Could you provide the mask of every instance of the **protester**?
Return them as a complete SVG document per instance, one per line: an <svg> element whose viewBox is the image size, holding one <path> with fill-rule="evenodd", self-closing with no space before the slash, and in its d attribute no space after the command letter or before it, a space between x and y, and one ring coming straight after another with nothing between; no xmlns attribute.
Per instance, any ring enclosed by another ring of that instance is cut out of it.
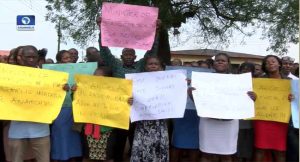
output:
<svg viewBox="0 0 300 162"><path fill-rule="evenodd" d="M182 61L179 59L173 59L175 60L171 61L172 66L182 66Z"/></svg>
<svg viewBox="0 0 300 162"><path fill-rule="evenodd" d="M262 66L259 64L255 64L255 68L254 77L261 77L263 75Z"/></svg>
<svg viewBox="0 0 300 162"><path fill-rule="evenodd" d="M15 51L15 55L14 53L15 57L15 61L17 65L22 65L23 64L22 61L21 54L22 56L23 47L25 46L18 46Z"/></svg>
<svg viewBox="0 0 300 162"><path fill-rule="evenodd" d="M46 61L46 57L47 53L48 52L46 48L42 48L44 49L38 50L39 59L38 62L38 67L41 68L42 68L42 63L43 65Z"/></svg>
<svg viewBox="0 0 300 162"><path fill-rule="evenodd" d="M299 78L299 67L297 67L295 71L294 75Z"/></svg>
<svg viewBox="0 0 300 162"><path fill-rule="evenodd" d="M101 32L99 35L99 47L101 56L103 60L106 65L112 68L113 74L114 77L123 78L125 78L125 74L132 73L137 73L143 71L145 66L145 59L150 56L156 56L158 51L159 37L158 32L156 32L155 40L151 50L147 51L143 58L135 62L136 57L135 52L135 50L130 48L124 48L122 51L121 60L118 59L113 56L109 48L107 47L102 46L101 39ZM127 136L129 136L129 142L131 146L133 139L134 128L134 124L131 124L129 130L129 131L121 129L114 129L117 133L117 142L118 144L114 150L115 150L115 156L114 160L122 162L123 160L124 147L125 147ZM100 29L101 17L97 18L97 23ZM159 30L159 26L160 22L158 19L157 24L157 30Z"/></svg>
<svg viewBox="0 0 300 162"><path fill-rule="evenodd" d="M0 55L0 63L6 63L8 59L8 56L4 55Z"/></svg>
<svg viewBox="0 0 300 162"><path fill-rule="evenodd" d="M286 160L287 161L299 161L299 129L295 128L294 128L292 120L290 120L288 130L287 141ZM294 80L296 80L300 79L291 73L293 71L294 65L294 59L288 56L286 56L281 58L282 64L282 66L281 71L283 76L286 77L290 78Z"/></svg>
<svg viewBox="0 0 300 162"><path fill-rule="evenodd" d="M199 147L202 152L202 156L201 161L224 161L229 162L233 161L232 157L231 155L235 154L237 149L237 136L238 138L239 121L235 119L217 119L200 117L199 128ZM214 64L214 68L216 73L225 74L230 74L230 60L228 55L224 53L220 53L215 56ZM249 97L253 100L256 100L256 95L252 92L248 92Z"/></svg>
<svg viewBox="0 0 300 162"><path fill-rule="evenodd" d="M8 137L9 137L9 145L11 152L12 162L19 162L23 161L24 154L26 151L26 146L28 142L32 150L37 162L49 162L50 158L50 139L49 137L50 133L48 124L44 124L32 122L11 121ZM19 65L34 68L36 68L38 64L38 50L33 46L22 46L22 52L17 53L20 60L16 62L21 64Z"/></svg>
<svg viewBox="0 0 300 162"><path fill-rule="evenodd" d="M202 68L210 68L210 66L208 62L206 61L198 61L199 67Z"/></svg>
<svg viewBox="0 0 300 162"><path fill-rule="evenodd" d="M286 160L285 156L287 135L288 131L288 124L286 123L276 122L272 121L254 120L254 144L256 149L254 161L264 161L266 153L271 152L273 153L275 159L271 160L274 161L283 162ZM277 56L273 55L267 55L262 61L262 69L265 74L262 78L283 79L289 79L280 73L282 66L281 60ZM291 100L293 95L288 95L287 99Z"/></svg>
<svg viewBox="0 0 300 162"><path fill-rule="evenodd" d="M74 123L73 119L72 106L72 102L69 90L71 89L67 83L64 87L65 88L63 89L67 91L67 94L63 104L60 112L58 116L54 121L51 128L51 158L53 162L64 160L68 160L72 162L76 162L78 157L82 157L82 152L81 137L79 133L71 129ZM57 53L56 58L58 64L72 63L73 60L71 55L68 51L64 50L62 50Z"/></svg>
<svg viewBox="0 0 300 162"><path fill-rule="evenodd" d="M169 162L169 143L167 123L166 120L144 120L142 121L137 121L135 130L130 161L133 162L149 161L158 162ZM162 62L155 56L150 56L145 59L145 72L152 72L159 71L163 70L162 66Z"/></svg>
<svg viewBox="0 0 300 162"><path fill-rule="evenodd" d="M296 70L298 67L299 69L299 63L294 63L292 70L292 74L296 75L295 69Z"/></svg>
<svg viewBox="0 0 300 162"><path fill-rule="evenodd" d="M93 47L88 47L86 50L86 61L89 62L96 62L98 63L98 67L102 66L106 65L105 64L102 58L101 57L99 52L97 48Z"/></svg>
<svg viewBox="0 0 300 162"><path fill-rule="evenodd" d="M54 61L50 58L46 59L45 65L46 64L54 64Z"/></svg>
<svg viewBox="0 0 300 162"><path fill-rule="evenodd" d="M240 121L239 119L239 129L238 140L237 151L236 155L238 159L235 161L242 162L249 162L253 161L252 156L253 158L254 147L254 143L253 145L254 140L254 136L253 125L251 120L245 120L241 119ZM248 73L250 72L253 78L255 71L255 66L253 63L247 62L245 62L240 65L239 70L238 69L239 74Z"/></svg>
<svg viewBox="0 0 300 162"><path fill-rule="evenodd" d="M184 61L183 66L189 67L193 67L192 66L191 62L185 62Z"/></svg>
<svg viewBox="0 0 300 162"><path fill-rule="evenodd" d="M79 57L78 54L78 50L74 48L72 48L68 50L71 55L72 61L72 63L76 63Z"/></svg>
<svg viewBox="0 0 300 162"><path fill-rule="evenodd" d="M16 63L16 53L15 55L16 48L15 48L11 50L8 57L7 62L8 64L12 64L15 65Z"/></svg>
<svg viewBox="0 0 300 162"><path fill-rule="evenodd" d="M211 58L209 58L204 61L207 62L209 66L209 69L213 68L214 60Z"/></svg>
<svg viewBox="0 0 300 162"><path fill-rule="evenodd" d="M2 121L3 127L3 143L5 155L5 160L2 161L11 162L11 149L10 151L8 142L9 140L8 136L8 132L10 124L10 121ZM34 157L32 152L33 152L31 148L27 145L25 154L23 160L24 158L25 162L29 162L34 161ZM16 48L15 48L11 50L9 55L8 58L7 63L10 64L15 65L16 63Z"/></svg>
<svg viewBox="0 0 300 162"><path fill-rule="evenodd" d="M196 108L194 103L190 96L187 96L187 101L184 116L185 117L181 118L172 119L173 127L172 137L171 144L172 148L170 154L171 154L170 161L174 162L178 162L183 161L185 151L187 154L187 158L189 162L195 162L199 161L199 153L200 155L199 148L199 118L197 115ZM188 80L188 86L190 86L190 80Z"/></svg>
<svg viewBox="0 0 300 162"><path fill-rule="evenodd" d="M294 75L291 72L293 68L294 59L288 56L283 57L281 58L282 64L281 72L283 76L284 75L286 77L288 77L292 79L300 79L298 78Z"/></svg>
<svg viewBox="0 0 300 162"><path fill-rule="evenodd" d="M100 160L106 162L113 162L114 154L114 149L116 144L116 135L114 130L113 132L113 128L98 125L94 124L86 124L85 123L84 128L80 128L81 130L83 129L84 134L83 138L84 144L84 158L83 162L91 162L96 160ZM94 75L97 76L101 76L110 77L112 76L112 72L110 68L102 66L95 70ZM73 92L76 93L77 86L73 86L72 89ZM130 98L129 101L132 105L132 98ZM101 109L101 107L98 108Z"/></svg>

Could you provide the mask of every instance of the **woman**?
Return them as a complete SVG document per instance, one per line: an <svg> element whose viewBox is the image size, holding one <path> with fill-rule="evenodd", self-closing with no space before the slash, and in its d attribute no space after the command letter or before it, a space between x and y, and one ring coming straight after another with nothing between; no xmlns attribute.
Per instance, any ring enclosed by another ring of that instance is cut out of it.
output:
<svg viewBox="0 0 300 162"><path fill-rule="evenodd" d="M219 119L207 118L201 117L199 124L199 146L201 151L203 152L201 161L205 162L207 161L211 162L212 161L233 161L232 155L236 153L237 149L237 140L239 128L239 120L235 119L231 120L232 119ZM220 53L215 56L215 60L213 66L216 72L222 74L230 74L230 60L228 55L224 53ZM253 92L248 92L249 97L253 100L255 100L256 96Z"/></svg>
<svg viewBox="0 0 300 162"><path fill-rule="evenodd" d="M254 143L256 150L255 157L254 161L263 161L267 152L272 152L275 158L273 161L281 162L285 162L286 143L288 130L288 123L283 123L271 121L262 121L258 120L254 122ZM283 79L289 79L280 74L282 65L281 60L277 56L273 55L268 55L263 59L262 64L262 70L266 73L262 78ZM288 95L287 99L291 100L293 95Z"/></svg>

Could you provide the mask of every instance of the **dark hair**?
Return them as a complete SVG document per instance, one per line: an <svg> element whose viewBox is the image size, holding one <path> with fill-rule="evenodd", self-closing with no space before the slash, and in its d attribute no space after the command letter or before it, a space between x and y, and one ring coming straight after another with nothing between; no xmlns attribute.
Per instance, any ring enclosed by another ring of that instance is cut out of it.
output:
<svg viewBox="0 0 300 162"><path fill-rule="evenodd" d="M23 46L22 50L23 48L22 53L22 55L25 55L23 54L29 50L33 50L35 54L36 53L38 56L38 51L36 47L31 45L25 45L27 46Z"/></svg>
<svg viewBox="0 0 300 162"><path fill-rule="evenodd" d="M255 65L253 63L249 62L245 62L241 64L240 65L238 71L240 74L242 70L246 68L249 68L251 72L252 75L252 77L255 71Z"/></svg>
<svg viewBox="0 0 300 162"><path fill-rule="evenodd" d="M78 53L78 50L74 48L71 48L67 51L74 50Z"/></svg>
<svg viewBox="0 0 300 162"><path fill-rule="evenodd" d="M156 59L159 61L160 65L163 69L165 69L165 65L163 64L162 59L157 56L147 56L145 59L145 67L149 59L155 58ZM144 66L144 70L145 72L145 68Z"/></svg>
<svg viewBox="0 0 300 162"><path fill-rule="evenodd" d="M299 68L298 66L295 70L295 76L299 77Z"/></svg>
<svg viewBox="0 0 300 162"><path fill-rule="evenodd" d="M20 64L18 61L18 57L17 59L18 55L18 52L19 54L20 50L22 50L24 46L19 46L15 49L14 54L15 58L14 58L17 65L21 65ZM23 55L23 53L22 53L19 55Z"/></svg>
<svg viewBox="0 0 300 162"><path fill-rule="evenodd" d="M215 60L216 58L216 57L223 56L225 56L227 58L228 66L227 73L230 73L231 71L231 63L229 55L225 53L219 53L215 55ZM214 60L214 62L215 62L215 61Z"/></svg>
<svg viewBox="0 0 300 162"><path fill-rule="evenodd" d="M281 71L282 64L281 60L278 56L274 55L267 55L267 57L266 55L262 61L262 71L266 74L268 74L268 72L266 68L266 62L268 58L273 57L277 60L280 66L279 67L279 71Z"/></svg>
<svg viewBox="0 0 300 162"><path fill-rule="evenodd" d="M12 48L14 49L11 49L7 59L7 63L10 64L10 62L9 61L12 56L16 64L16 52L15 54L16 48Z"/></svg>
<svg viewBox="0 0 300 162"><path fill-rule="evenodd" d="M46 58L47 52L48 51L44 48L39 50L38 51L39 58Z"/></svg>
<svg viewBox="0 0 300 162"><path fill-rule="evenodd" d="M104 76L106 76L111 77L113 73L111 68L107 66L101 66L97 68L94 73L97 71L103 71L104 72Z"/></svg>
<svg viewBox="0 0 300 162"><path fill-rule="evenodd" d="M211 58L209 58L205 60L205 63L206 61L209 66L209 68L212 68L214 63L214 60Z"/></svg>
<svg viewBox="0 0 300 162"><path fill-rule="evenodd" d="M90 50L94 50L98 51L98 49L94 47L88 47L86 50L86 52Z"/></svg>
<svg viewBox="0 0 300 162"><path fill-rule="evenodd" d="M67 52L68 53L70 52L66 50L62 50L58 52L56 56L56 60L57 62L61 62L61 61L63 54Z"/></svg>
<svg viewBox="0 0 300 162"><path fill-rule="evenodd" d="M205 64L209 67L207 68L210 68L210 63L209 65L208 61L207 61L199 60L201 61L197 61L200 67L202 63L203 64Z"/></svg>
<svg viewBox="0 0 300 162"><path fill-rule="evenodd" d="M134 54L135 56L135 50L131 48L124 48L122 51L122 56L126 50L127 51L128 51Z"/></svg>

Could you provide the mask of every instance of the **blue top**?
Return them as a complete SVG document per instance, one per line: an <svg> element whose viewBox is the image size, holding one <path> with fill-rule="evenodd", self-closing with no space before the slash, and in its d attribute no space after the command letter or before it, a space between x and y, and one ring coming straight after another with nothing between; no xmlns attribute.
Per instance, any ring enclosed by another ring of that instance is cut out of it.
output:
<svg viewBox="0 0 300 162"><path fill-rule="evenodd" d="M32 138L36 138L49 136L50 134L49 124L36 123L32 122L11 121L10 127L9 130L8 137L13 139Z"/></svg>

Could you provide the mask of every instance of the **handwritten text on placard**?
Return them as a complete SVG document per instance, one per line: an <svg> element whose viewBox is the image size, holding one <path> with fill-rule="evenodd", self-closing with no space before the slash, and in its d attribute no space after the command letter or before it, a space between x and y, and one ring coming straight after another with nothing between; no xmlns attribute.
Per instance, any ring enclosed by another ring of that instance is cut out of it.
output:
<svg viewBox="0 0 300 162"><path fill-rule="evenodd" d="M126 74L126 79L133 79L133 96L134 100L131 112L131 122L142 120L151 120L171 118L178 118L183 117L186 104L187 92L186 71L182 70L173 70L171 71L151 72L132 74Z"/></svg>
<svg viewBox="0 0 300 162"><path fill-rule="evenodd" d="M192 87L197 88L193 92L193 96L197 110L198 116L203 117L217 118L224 119L241 119L255 116L254 115L254 103L247 94L248 91L252 91L252 83L251 74L249 73L237 75L229 74L206 73L198 72L192 72Z"/></svg>
<svg viewBox="0 0 300 162"><path fill-rule="evenodd" d="M255 103L255 117L254 119L260 120L264 120L282 122L286 123L289 121L290 117L290 103L288 100L288 95L290 92L291 87L290 85L290 81L288 80L278 79L256 78L254 79L253 80L253 88L257 95L257 99Z"/></svg>
<svg viewBox="0 0 300 162"><path fill-rule="evenodd" d="M122 47L142 49L147 50L151 49L154 40L156 28L156 22L158 15L158 8L141 6L123 4L109 3L103 3L102 12L101 30L102 44L104 46Z"/></svg>
<svg viewBox="0 0 300 162"><path fill-rule="evenodd" d="M78 88L74 95L73 106L74 122L92 123L112 127L124 129L129 129L129 117L130 107L128 104L128 100L132 95L132 81L124 79L113 78L109 77L94 76L82 75L75 75L75 79L77 83Z"/></svg>
<svg viewBox="0 0 300 162"><path fill-rule="evenodd" d="M67 82L68 74L65 73L39 69L5 64L0 64L0 73L1 71L0 80L0 119L6 120L29 121L44 123L50 123L56 118L60 111L66 92L62 89L64 84Z"/></svg>

